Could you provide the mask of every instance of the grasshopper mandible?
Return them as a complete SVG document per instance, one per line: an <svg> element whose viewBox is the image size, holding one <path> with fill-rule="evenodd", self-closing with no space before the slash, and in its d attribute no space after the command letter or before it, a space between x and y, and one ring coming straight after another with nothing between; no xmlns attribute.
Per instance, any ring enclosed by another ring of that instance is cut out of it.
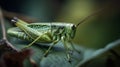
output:
<svg viewBox="0 0 120 67"><path fill-rule="evenodd" d="M69 62L71 58L70 55L70 51L71 49L66 45L69 43L70 43L73 49L77 51L73 45L72 42L72 40L75 36L76 31L77 27L87 19L90 19L88 18L94 15L96 15L96 13L98 13L102 10L98 10L96 11L83 19L83 20L76 25L71 23L57 23L53 22L49 23L33 23L29 24L17 18L16 17L12 19L12 22L18 27L10 28L7 32L8 34L15 37L29 41L31 41L31 43L27 46L25 47L29 47L34 43L53 43L44 54L44 56L47 56L48 53L53 46L60 41L62 41L66 50L68 60Z"/></svg>

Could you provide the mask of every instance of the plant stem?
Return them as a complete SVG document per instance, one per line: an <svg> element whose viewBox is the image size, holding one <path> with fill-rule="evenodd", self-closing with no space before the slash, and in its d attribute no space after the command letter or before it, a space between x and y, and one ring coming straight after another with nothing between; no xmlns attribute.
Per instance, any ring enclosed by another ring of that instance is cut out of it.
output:
<svg viewBox="0 0 120 67"><path fill-rule="evenodd" d="M3 36L2 41L7 44L7 46L18 52L18 50L7 40L5 27L4 21L1 8L0 9L0 21L2 30L2 34Z"/></svg>
<svg viewBox="0 0 120 67"><path fill-rule="evenodd" d="M6 40L7 38L6 37L6 33L5 28L4 21L1 8L0 9L0 19L2 30L3 39Z"/></svg>

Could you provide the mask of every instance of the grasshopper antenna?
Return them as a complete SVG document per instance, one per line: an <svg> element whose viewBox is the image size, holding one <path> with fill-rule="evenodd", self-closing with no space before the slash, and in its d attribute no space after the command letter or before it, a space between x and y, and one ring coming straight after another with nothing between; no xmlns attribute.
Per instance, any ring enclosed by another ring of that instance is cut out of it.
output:
<svg viewBox="0 0 120 67"><path fill-rule="evenodd" d="M76 26L76 28L81 24L91 17L98 14L99 13L103 11L106 7L104 8L98 9L98 10L87 16L79 22Z"/></svg>

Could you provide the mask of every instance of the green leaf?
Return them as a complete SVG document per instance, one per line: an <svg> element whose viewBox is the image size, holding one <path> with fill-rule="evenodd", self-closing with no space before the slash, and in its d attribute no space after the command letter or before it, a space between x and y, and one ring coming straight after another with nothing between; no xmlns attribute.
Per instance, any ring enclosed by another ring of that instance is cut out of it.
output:
<svg viewBox="0 0 120 67"><path fill-rule="evenodd" d="M64 47L60 45L64 45L61 43L57 43L59 44L55 44L57 45L53 47L49 53L48 56L43 58L44 51L45 52L48 48L50 46L44 46L44 43L43 45L37 44L32 45L29 49L32 49L33 51L33 53L31 57L32 57L32 58L36 63L39 67L75 67L76 63L77 65L79 61L82 60L83 55L81 50L80 47L81 46L76 46L76 48L82 53L79 53L75 51L73 51L72 58L72 62L70 62L72 63L68 62L65 51ZM13 45L20 49L24 48L24 47L28 45L26 43L22 44L18 43L20 44L16 43L17 44ZM49 43L48 45L50 45Z"/></svg>

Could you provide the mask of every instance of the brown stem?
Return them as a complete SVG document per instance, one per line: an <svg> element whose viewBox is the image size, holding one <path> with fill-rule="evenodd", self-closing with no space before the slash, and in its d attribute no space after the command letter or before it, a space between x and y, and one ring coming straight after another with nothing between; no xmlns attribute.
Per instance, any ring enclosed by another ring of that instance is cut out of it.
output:
<svg viewBox="0 0 120 67"><path fill-rule="evenodd" d="M7 44L7 46L11 48L16 51L19 51L7 40L5 27L4 22L4 21L1 8L0 9L0 19L2 31L2 35L3 35L2 41Z"/></svg>
<svg viewBox="0 0 120 67"><path fill-rule="evenodd" d="M0 19L2 30L3 39L6 40L7 38L6 37L6 33L4 25L5 27L4 22L4 21L1 8L0 9Z"/></svg>

